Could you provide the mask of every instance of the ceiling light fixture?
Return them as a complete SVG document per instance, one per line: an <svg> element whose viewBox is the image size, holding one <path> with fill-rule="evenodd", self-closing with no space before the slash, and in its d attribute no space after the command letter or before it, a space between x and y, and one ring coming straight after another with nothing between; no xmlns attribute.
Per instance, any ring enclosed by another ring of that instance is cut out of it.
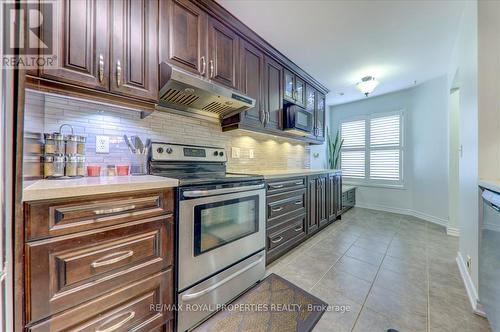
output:
<svg viewBox="0 0 500 332"><path fill-rule="evenodd" d="M357 89L364 94L365 94L366 97L378 86L379 82L375 80L375 78L371 76L366 76L361 79L361 81L356 84Z"/></svg>

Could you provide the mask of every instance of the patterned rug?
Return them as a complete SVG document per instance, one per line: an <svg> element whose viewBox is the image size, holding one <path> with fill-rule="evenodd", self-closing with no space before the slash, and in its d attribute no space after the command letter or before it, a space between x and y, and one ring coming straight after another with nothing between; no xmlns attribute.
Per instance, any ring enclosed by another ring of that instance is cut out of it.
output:
<svg viewBox="0 0 500 332"><path fill-rule="evenodd" d="M283 332L295 331L300 332L311 331L323 314L327 307L326 303L277 275L271 273L270 275L199 326L193 331L200 332L241 332L245 331L260 332L268 332L272 331Z"/></svg>

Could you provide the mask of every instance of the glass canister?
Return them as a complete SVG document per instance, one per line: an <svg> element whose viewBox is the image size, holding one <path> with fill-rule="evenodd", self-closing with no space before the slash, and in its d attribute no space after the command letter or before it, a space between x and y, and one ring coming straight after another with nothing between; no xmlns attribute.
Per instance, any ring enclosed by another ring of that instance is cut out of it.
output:
<svg viewBox="0 0 500 332"><path fill-rule="evenodd" d="M48 155L57 153L56 152L56 142L54 138L54 134L49 133L45 133L44 136L45 141L44 148L44 153Z"/></svg>
<svg viewBox="0 0 500 332"><path fill-rule="evenodd" d="M63 135L59 133L54 133L53 136L55 144L55 154L59 154L63 155L65 152L65 144L64 135Z"/></svg>
<svg viewBox="0 0 500 332"><path fill-rule="evenodd" d="M85 157L83 156L79 156L77 160L77 176L85 176L86 172L85 165Z"/></svg>
<svg viewBox="0 0 500 332"><path fill-rule="evenodd" d="M77 176L78 156L74 155L71 155L67 157L67 158L65 170L65 175L69 177L75 177Z"/></svg>
<svg viewBox="0 0 500 332"><path fill-rule="evenodd" d="M79 136L70 134L72 135L67 135L66 144L66 154L69 155L77 154L78 150L78 148Z"/></svg>
<svg viewBox="0 0 500 332"><path fill-rule="evenodd" d="M44 156L44 177L47 178L54 178L63 177L64 175L65 158L61 155L46 155L48 156Z"/></svg>
<svg viewBox="0 0 500 332"><path fill-rule="evenodd" d="M81 155L85 155L86 139L86 137L84 136L78 136L77 151L78 154Z"/></svg>

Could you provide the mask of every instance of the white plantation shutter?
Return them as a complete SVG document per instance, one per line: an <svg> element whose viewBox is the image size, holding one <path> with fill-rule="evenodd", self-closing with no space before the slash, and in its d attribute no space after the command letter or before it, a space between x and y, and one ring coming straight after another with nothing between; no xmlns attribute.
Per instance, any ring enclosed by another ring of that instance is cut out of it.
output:
<svg viewBox="0 0 500 332"><path fill-rule="evenodd" d="M351 178L355 181L364 183L375 184L402 185L403 181L402 167L403 153L402 126L403 112L399 112L386 115L371 115L362 120L348 121L341 123L341 137L344 141L341 153L341 167L344 177Z"/></svg>
<svg viewBox="0 0 500 332"><path fill-rule="evenodd" d="M344 140L341 153L341 167L344 177L361 179L365 178L365 160L366 122L365 120L355 121L345 122L341 124L341 139Z"/></svg>

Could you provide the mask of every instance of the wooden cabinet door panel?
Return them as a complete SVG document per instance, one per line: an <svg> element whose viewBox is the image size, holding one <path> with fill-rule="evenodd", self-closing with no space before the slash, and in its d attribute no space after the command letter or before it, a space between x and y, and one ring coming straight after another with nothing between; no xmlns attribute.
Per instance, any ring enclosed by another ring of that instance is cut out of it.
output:
<svg viewBox="0 0 500 332"><path fill-rule="evenodd" d="M208 31L208 37L209 61L208 65L209 77L215 81L236 90L238 86L237 78L239 52L238 51L239 37L231 30L214 18L209 18Z"/></svg>
<svg viewBox="0 0 500 332"><path fill-rule="evenodd" d="M307 233L310 234L314 232L318 229L317 206L317 202L318 188L316 178L308 178L307 197L308 210L307 223Z"/></svg>
<svg viewBox="0 0 500 332"><path fill-rule="evenodd" d="M327 186L327 177L322 177L317 180L318 182L318 195L317 200L318 222L318 227L322 227L328 223L328 215Z"/></svg>
<svg viewBox="0 0 500 332"><path fill-rule="evenodd" d="M306 101L306 88L304 80L296 76L295 79L295 103L300 106L305 107Z"/></svg>
<svg viewBox="0 0 500 332"><path fill-rule="evenodd" d="M188 0L162 0L160 3L160 61L164 61L196 74L203 75L207 75L207 67L208 63L207 54L207 15L198 7Z"/></svg>
<svg viewBox="0 0 500 332"><path fill-rule="evenodd" d="M285 69L284 72L284 85L283 89L284 93L283 97L288 101L293 102L295 102L294 96L295 92L295 75L291 72Z"/></svg>
<svg viewBox="0 0 500 332"><path fill-rule="evenodd" d="M270 58L266 57L265 66L264 90L265 106L264 104L265 109L268 113L268 121L266 126L273 129L281 129L282 127L283 92L283 85L282 81L283 73L283 67L277 62Z"/></svg>
<svg viewBox="0 0 500 332"><path fill-rule="evenodd" d="M110 83L111 91L133 97L154 101L158 98L158 32L158 2L154 0L116 0L111 2L113 7L112 13L113 25L111 61L112 66Z"/></svg>
<svg viewBox="0 0 500 332"><path fill-rule="evenodd" d="M255 107L247 110L243 113L245 123L261 127L264 122L263 88L264 78L264 54L258 49L249 43L242 41L241 43L240 66L240 91L256 100Z"/></svg>
<svg viewBox="0 0 500 332"><path fill-rule="evenodd" d="M105 90L109 89L109 31L108 27L109 7L109 1L89 0L62 0L54 2L56 15L53 15L56 27L57 49L57 54L59 65L58 69L39 68L42 77L89 88ZM47 39L46 34L53 34L52 27L48 26L49 20L41 25L42 40Z"/></svg>

